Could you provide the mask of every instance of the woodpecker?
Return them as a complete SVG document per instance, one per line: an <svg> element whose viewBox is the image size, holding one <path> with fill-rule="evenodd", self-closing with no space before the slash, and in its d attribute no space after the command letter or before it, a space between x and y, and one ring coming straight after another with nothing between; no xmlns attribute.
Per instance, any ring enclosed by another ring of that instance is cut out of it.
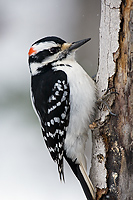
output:
<svg viewBox="0 0 133 200"><path fill-rule="evenodd" d="M34 109L39 119L43 137L52 159L57 163L60 180L64 180L63 160L66 160L79 181L88 200L95 199L95 191L91 182L86 172L87 168L85 152L86 143L89 132L89 124L93 121L93 117L95 113L96 95L96 87L95 83L79 64L75 61L75 51L81 46L88 42L91 38L84 39L76 42L69 43L55 36L50 36L41 39L33 43L29 51L29 67L31 75L31 98Z"/></svg>

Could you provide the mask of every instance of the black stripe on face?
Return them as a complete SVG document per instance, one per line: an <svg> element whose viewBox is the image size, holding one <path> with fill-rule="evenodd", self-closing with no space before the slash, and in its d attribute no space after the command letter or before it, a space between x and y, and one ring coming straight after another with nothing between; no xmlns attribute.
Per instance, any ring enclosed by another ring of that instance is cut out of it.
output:
<svg viewBox="0 0 133 200"><path fill-rule="evenodd" d="M31 55L29 58L29 63L41 63L46 57L50 56L50 54L49 50L45 50L41 51L35 54L36 55Z"/></svg>
<svg viewBox="0 0 133 200"><path fill-rule="evenodd" d="M29 58L29 63L41 63L43 61L48 57L53 55L59 52L61 48L59 47L52 47L48 50L46 50L40 51L34 55L31 55Z"/></svg>

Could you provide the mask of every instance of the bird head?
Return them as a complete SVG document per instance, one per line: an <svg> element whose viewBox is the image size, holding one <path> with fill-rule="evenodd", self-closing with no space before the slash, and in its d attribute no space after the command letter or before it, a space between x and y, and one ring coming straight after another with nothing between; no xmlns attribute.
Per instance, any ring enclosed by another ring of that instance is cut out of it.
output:
<svg viewBox="0 0 133 200"><path fill-rule="evenodd" d="M74 52L81 46L90 40L92 38L89 38L74 42L70 43L68 43L65 41L59 38L54 36L49 36L51 37L46 37L39 40L32 44L32 45L28 53L29 57L29 61L30 71L32 75L35 75L39 73L40 69L44 68L50 64L57 63L55 62L60 61L64 59L74 59Z"/></svg>

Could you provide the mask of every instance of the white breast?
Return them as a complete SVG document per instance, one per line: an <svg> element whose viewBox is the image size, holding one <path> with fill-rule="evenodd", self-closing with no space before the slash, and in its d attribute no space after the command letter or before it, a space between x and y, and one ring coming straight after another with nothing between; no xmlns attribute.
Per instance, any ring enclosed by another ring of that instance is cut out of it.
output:
<svg viewBox="0 0 133 200"><path fill-rule="evenodd" d="M66 60L62 62L64 64L68 64L72 66L72 67L65 67L59 66L54 68L57 70L63 70L67 75L69 85L70 89L70 117L69 124L66 135L65 144L65 149L68 157L69 157L74 160L77 158L78 162L82 162L85 166L85 161L84 154L85 146L88 135L89 129L89 123L90 125L92 115L93 115L96 98L95 93L96 95L96 89L95 84L91 78L89 76L78 63L74 60L69 60L69 63L67 59ZM60 62L59 64L61 64L61 61Z"/></svg>

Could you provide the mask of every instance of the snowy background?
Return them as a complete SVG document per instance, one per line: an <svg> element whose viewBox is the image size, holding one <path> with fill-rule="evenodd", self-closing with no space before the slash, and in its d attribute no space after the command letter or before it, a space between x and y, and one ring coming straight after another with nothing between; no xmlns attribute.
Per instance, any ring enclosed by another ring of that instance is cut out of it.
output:
<svg viewBox="0 0 133 200"><path fill-rule="evenodd" d="M77 60L86 70L91 76L96 74L98 59L98 34L100 14L100 0L47 0L22 0L1 0L0 3L0 200L50 200L54 199L59 200L78 200L85 199L85 197L79 183L72 173L67 164L65 164L65 184L59 181L56 164L51 159L43 141L38 120L34 113L31 105L29 92L30 76L27 61L27 53L32 43L41 38L50 35L58 36L69 42L91 37L91 41L81 48L77 53Z"/></svg>

